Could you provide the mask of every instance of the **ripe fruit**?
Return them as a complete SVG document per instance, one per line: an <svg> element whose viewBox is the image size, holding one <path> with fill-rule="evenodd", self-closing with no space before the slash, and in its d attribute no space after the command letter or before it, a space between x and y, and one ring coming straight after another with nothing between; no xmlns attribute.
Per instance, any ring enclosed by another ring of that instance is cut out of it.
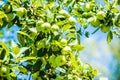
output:
<svg viewBox="0 0 120 80"><path fill-rule="evenodd" d="M88 11L87 12L91 11L91 8L90 3L85 3L84 6L84 11Z"/></svg>
<svg viewBox="0 0 120 80"><path fill-rule="evenodd" d="M45 32L49 32L51 27L50 23L46 22L42 24L41 27L41 31L47 33Z"/></svg>
<svg viewBox="0 0 120 80"><path fill-rule="evenodd" d="M62 54L68 54L72 51L70 47L68 46L67 46L62 49Z"/></svg>
<svg viewBox="0 0 120 80"><path fill-rule="evenodd" d="M56 56L54 55L52 55L51 57L50 55L49 62L53 67L56 66L55 60Z"/></svg>
<svg viewBox="0 0 120 80"><path fill-rule="evenodd" d="M72 17L69 17L68 21L73 24L77 23L76 22L76 19L75 18L71 16Z"/></svg>
<svg viewBox="0 0 120 80"><path fill-rule="evenodd" d="M11 22L14 18L14 15L11 13L9 13L9 15L8 13L6 17L7 21L7 22Z"/></svg>
<svg viewBox="0 0 120 80"><path fill-rule="evenodd" d="M65 39L61 39L60 42L61 46L67 46L67 40Z"/></svg>
<svg viewBox="0 0 120 80"><path fill-rule="evenodd" d="M41 24L45 23L42 21L44 20L38 20L36 23L36 28L39 32L41 29Z"/></svg>
<svg viewBox="0 0 120 80"><path fill-rule="evenodd" d="M1 72L5 74L6 72L7 74L7 69L4 65L4 68L2 65L1 70Z"/></svg>
<svg viewBox="0 0 120 80"><path fill-rule="evenodd" d="M12 10L11 5L7 4L3 5L2 9L7 13L8 13Z"/></svg>
<svg viewBox="0 0 120 80"><path fill-rule="evenodd" d="M66 59L64 55L60 55L56 57L55 60L56 66L61 66L65 64L66 63Z"/></svg>
<svg viewBox="0 0 120 80"><path fill-rule="evenodd" d="M106 17L106 15L104 11L98 11L97 15L96 13L97 19L102 20Z"/></svg>
<svg viewBox="0 0 120 80"><path fill-rule="evenodd" d="M102 25L101 27L101 31L104 32L109 32L110 30L110 26Z"/></svg>
<svg viewBox="0 0 120 80"><path fill-rule="evenodd" d="M51 26L51 29L54 33L54 31L58 31L59 29L58 25L55 24Z"/></svg>
<svg viewBox="0 0 120 80"><path fill-rule="evenodd" d="M16 11L16 15L19 17L22 17L26 12L25 8L21 7L15 10Z"/></svg>
<svg viewBox="0 0 120 80"><path fill-rule="evenodd" d="M61 10L58 12L62 15L69 17L69 15L67 11L65 10Z"/></svg>
<svg viewBox="0 0 120 80"><path fill-rule="evenodd" d="M101 26L100 25L100 21L94 16L91 20L90 22L93 27Z"/></svg>

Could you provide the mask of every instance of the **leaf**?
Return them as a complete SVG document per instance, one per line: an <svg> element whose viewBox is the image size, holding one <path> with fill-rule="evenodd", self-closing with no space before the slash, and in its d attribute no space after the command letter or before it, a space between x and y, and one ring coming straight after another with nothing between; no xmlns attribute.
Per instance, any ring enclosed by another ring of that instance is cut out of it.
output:
<svg viewBox="0 0 120 80"><path fill-rule="evenodd" d="M38 58L34 57L25 57L23 58L16 58L15 62L18 63L16 62L22 61L22 62L30 60L36 60Z"/></svg>
<svg viewBox="0 0 120 80"><path fill-rule="evenodd" d="M42 62L39 58L33 66L33 71L36 72L40 70L42 63Z"/></svg>
<svg viewBox="0 0 120 80"><path fill-rule="evenodd" d="M27 72L27 69L21 66L22 67L18 67L21 73L27 74L28 70Z"/></svg>
<svg viewBox="0 0 120 80"><path fill-rule="evenodd" d="M33 40L28 34L22 31L18 31L18 34L26 36L30 39Z"/></svg>
<svg viewBox="0 0 120 80"><path fill-rule="evenodd" d="M76 44L72 46L72 50L75 51L77 50L80 51L84 49L84 47L78 44Z"/></svg>
<svg viewBox="0 0 120 80"><path fill-rule="evenodd" d="M3 22L1 18L0 21L0 29L3 25Z"/></svg>
<svg viewBox="0 0 120 80"><path fill-rule="evenodd" d="M75 38L75 33L68 33L67 36L74 38Z"/></svg>
<svg viewBox="0 0 120 80"><path fill-rule="evenodd" d="M1 48L0 51L0 60L4 60L6 52L5 49Z"/></svg>
<svg viewBox="0 0 120 80"><path fill-rule="evenodd" d="M13 77L16 77L16 74L13 72L12 72L9 74Z"/></svg>
<svg viewBox="0 0 120 80"><path fill-rule="evenodd" d="M8 55L9 57L9 48L4 44L6 43L2 43L2 47L5 49L7 57Z"/></svg>
<svg viewBox="0 0 120 80"><path fill-rule="evenodd" d="M17 58L18 56L19 58L21 54L25 52L25 51L29 49L29 47L22 47L16 57Z"/></svg>
<svg viewBox="0 0 120 80"><path fill-rule="evenodd" d="M109 32L108 33L107 38L107 42L110 43L112 41L113 37L113 35L111 31Z"/></svg>
<svg viewBox="0 0 120 80"><path fill-rule="evenodd" d="M110 10L113 12L118 13L119 11L119 9L115 7L114 7Z"/></svg>
<svg viewBox="0 0 120 80"><path fill-rule="evenodd" d="M118 0L118 5L120 5L120 0Z"/></svg>
<svg viewBox="0 0 120 80"><path fill-rule="evenodd" d="M65 24L67 25L64 25L62 29L64 32L71 28L73 26L69 24Z"/></svg>
<svg viewBox="0 0 120 80"><path fill-rule="evenodd" d="M97 76L97 71L95 70L93 70L92 73L94 76Z"/></svg>
<svg viewBox="0 0 120 80"><path fill-rule="evenodd" d="M87 30L85 33L85 35L88 39L90 35L90 34Z"/></svg>
<svg viewBox="0 0 120 80"><path fill-rule="evenodd" d="M0 11L0 19L4 18L5 16L4 12Z"/></svg>

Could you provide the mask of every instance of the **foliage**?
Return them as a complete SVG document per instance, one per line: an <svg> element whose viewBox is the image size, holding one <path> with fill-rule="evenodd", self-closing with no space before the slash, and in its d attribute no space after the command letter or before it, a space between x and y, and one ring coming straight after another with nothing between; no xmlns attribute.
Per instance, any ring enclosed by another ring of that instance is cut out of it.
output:
<svg viewBox="0 0 120 80"><path fill-rule="evenodd" d="M26 74L30 73L30 74L34 80L81 80L79 79L92 80L96 74L96 70L93 70L91 66L88 64L81 64L79 60L78 61L79 52L84 49L83 48L83 47L80 43L80 36L82 35L86 35L84 36L89 37L90 33L84 30L90 25L91 25L97 29L95 30L101 29L102 32L104 32L108 33L107 42L111 42L114 33L118 33L115 31L113 32L113 28L115 28L119 29L120 27L120 10L116 7L120 5L119 0L118 1L114 0L111 2L107 0L103 0L106 5L102 6L98 1L94 0L7 0L9 1L1 6L0 11L0 28L3 28L4 26L8 26L8 28L15 25L19 26L21 29L17 34L19 42L19 44L13 43L11 43L11 47L8 47L5 43L1 42L0 43L0 75L1 79L9 79L7 80L17 79L17 76L20 74ZM15 74L16 71L20 72L19 73L19 74ZM76 24L82 25L79 27ZM24 65L25 61L28 64Z"/></svg>

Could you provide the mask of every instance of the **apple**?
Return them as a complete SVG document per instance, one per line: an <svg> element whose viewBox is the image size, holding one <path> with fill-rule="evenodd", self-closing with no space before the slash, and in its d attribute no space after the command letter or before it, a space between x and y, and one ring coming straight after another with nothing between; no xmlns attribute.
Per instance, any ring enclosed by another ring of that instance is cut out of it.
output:
<svg viewBox="0 0 120 80"><path fill-rule="evenodd" d="M70 16L66 10L61 10L60 9L59 14L69 17Z"/></svg>
<svg viewBox="0 0 120 80"><path fill-rule="evenodd" d="M62 54L68 54L72 51L70 47L69 46L65 46L62 50L62 52L61 50Z"/></svg>
<svg viewBox="0 0 120 80"><path fill-rule="evenodd" d="M67 40L63 38L63 39L60 40L61 47L62 46L67 46Z"/></svg>
<svg viewBox="0 0 120 80"><path fill-rule="evenodd" d="M102 25L101 27L101 31L104 32L109 32L110 30L110 26Z"/></svg>
<svg viewBox="0 0 120 80"><path fill-rule="evenodd" d="M46 43L46 40L44 39L39 41L36 43L36 45L38 50L45 47Z"/></svg>
<svg viewBox="0 0 120 80"><path fill-rule="evenodd" d="M37 31L41 31L41 24L45 23L44 22L43 20L39 20L37 21L36 22L36 27Z"/></svg>
<svg viewBox="0 0 120 80"><path fill-rule="evenodd" d="M2 7L5 12L8 13L12 10L11 5L7 4L4 4L6 5L2 5L4 6Z"/></svg>
<svg viewBox="0 0 120 80"><path fill-rule="evenodd" d="M1 70L2 73L7 73L7 69L4 65L4 68L2 65Z"/></svg>
<svg viewBox="0 0 120 80"><path fill-rule="evenodd" d="M14 14L10 13L9 14L8 13L6 17L7 21L7 22L11 22L14 18Z"/></svg>
<svg viewBox="0 0 120 80"><path fill-rule="evenodd" d="M95 15L91 20L90 22L93 27L97 27L100 26L100 22L96 17Z"/></svg>
<svg viewBox="0 0 120 80"><path fill-rule="evenodd" d="M58 25L55 24L51 26L51 29L54 33L54 31L58 31L59 29Z"/></svg>
<svg viewBox="0 0 120 80"><path fill-rule="evenodd" d="M64 55L58 55L55 59L56 66L61 66L65 64L66 63L66 59Z"/></svg>
<svg viewBox="0 0 120 80"><path fill-rule="evenodd" d="M102 20L106 17L106 15L104 11L98 11L96 15L97 17L97 19Z"/></svg>
<svg viewBox="0 0 120 80"><path fill-rule="evenodd" d="M91 11L91 8L90 3L85 3L84 6L84 11L88 11L87 12Z"/></svg>
<svg viewBox="0 0 120 80"><path fill-rule="evenodd" d="M24 15L25 15L26 11L26 9L22 7L21 7L19 8L18 8L14 11L16 11L16 16L21 17Z"/></svg>
<svg viewBox="0 0 120 80"><path fill-rule="evenodd" d="M75 18L71 16L70 18L69 16L68 22L74 24L76 23L76 19Z"/></svg>
<svg viewBox="0 0 120 80"><path fill-rule="evenodd" d="M50 23L46 22L42 24L41 27L41 31L45 33L50 31L51 25Z"/></svg>
<svg viewBox="0 0 120 80"><path fill-rule="evenodd" d="M56 56L54 55L52 55L51 57L50 55L49 62L53 67L56 66L55 60Z"/></svg>

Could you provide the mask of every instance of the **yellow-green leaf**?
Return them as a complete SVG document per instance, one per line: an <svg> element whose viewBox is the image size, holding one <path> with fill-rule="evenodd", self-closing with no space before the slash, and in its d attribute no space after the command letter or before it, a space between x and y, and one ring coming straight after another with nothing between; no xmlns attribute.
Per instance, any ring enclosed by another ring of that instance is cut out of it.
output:
<svg viewBox="0 0 120 80"><path fill-rule="evenodd" d="M113 35L111 31L110 31L107 36L107 42L110 43L112 41L113 37Z"/></svg>

